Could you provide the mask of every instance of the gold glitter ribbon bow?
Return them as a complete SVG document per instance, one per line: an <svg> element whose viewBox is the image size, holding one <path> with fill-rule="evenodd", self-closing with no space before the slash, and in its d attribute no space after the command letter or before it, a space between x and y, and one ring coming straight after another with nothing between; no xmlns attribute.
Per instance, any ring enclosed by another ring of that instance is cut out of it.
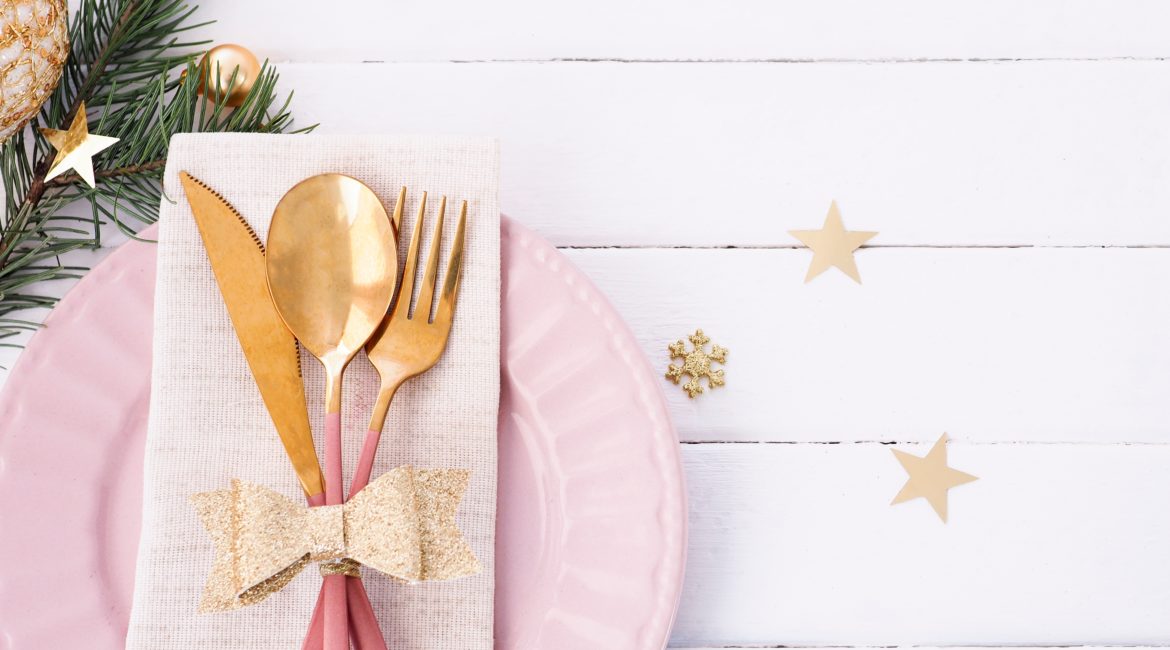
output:
<svg viewBox="0 0 1170 650"><path fill-rule="evenodd" d="M453 579L479 573L480 565L455 523L456 512L468 483L469 471L446 469L418 470L404 465L382 475L343 505L309 508L263 486L235 479L229 489L194 494L191 499L216 548L216 558L199 607L202 612L225 611L258 603L286 586L308 563L350 559L394 578L409 582Z"/></svg>

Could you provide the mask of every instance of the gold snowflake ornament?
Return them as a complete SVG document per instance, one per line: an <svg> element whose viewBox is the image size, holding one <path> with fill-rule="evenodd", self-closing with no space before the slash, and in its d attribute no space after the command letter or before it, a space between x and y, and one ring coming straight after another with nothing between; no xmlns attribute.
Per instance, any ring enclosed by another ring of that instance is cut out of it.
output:
<svg viewBox="0 0 1170 650"><path fill-rule="evenodd" d="M718 345L712 345L710 353L705 351L704 347L710 340L700 329L688 338L694 348L688 353L686 343L681 340L669 345L670 359L680 358L684 360L681 366L670 364L665 377L677 385L685 374L689 379L682 387L692 399L705 390L699 380L705 376L711 388L725 385L724 369L711 369L712 362L724 363L728 350Z"/></svg>

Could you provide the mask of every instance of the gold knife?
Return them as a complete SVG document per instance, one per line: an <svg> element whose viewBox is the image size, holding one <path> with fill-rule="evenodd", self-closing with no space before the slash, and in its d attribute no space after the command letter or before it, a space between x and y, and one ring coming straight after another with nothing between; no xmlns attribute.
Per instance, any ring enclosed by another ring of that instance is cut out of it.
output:
<svg viewBox="0 0 1170 650"><path fill-rule="evenodd" d="M318 498L323 502L324 481L313 441L301 376L299 349L296 341L279 316L271 300L267 286L263 244L252 228L230 204L205 184L184 171L180 177L219 287L241 346L266 406L300 482L311 503Z"/></svg>

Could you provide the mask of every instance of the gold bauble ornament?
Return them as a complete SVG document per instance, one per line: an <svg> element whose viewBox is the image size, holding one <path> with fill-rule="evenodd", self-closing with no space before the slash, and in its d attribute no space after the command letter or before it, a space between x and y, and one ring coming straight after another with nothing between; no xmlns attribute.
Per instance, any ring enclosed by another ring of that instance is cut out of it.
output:
<svg viewBox="0 0 1170 650"><path fill-rule="evenodd" d="M212 101L231 107L236 107L242 104L261 72L261 64L253 53L245 47L234 44L225 44L214 47L205 54L198 66L200 82L197 92Z"/></svg>
<svg viewBox="0 0 1170 650"><path fill-rule="evenodd" d="M56 87L69 50L65 0L0 0L0 143L5 140L37 113Z"/></svg>

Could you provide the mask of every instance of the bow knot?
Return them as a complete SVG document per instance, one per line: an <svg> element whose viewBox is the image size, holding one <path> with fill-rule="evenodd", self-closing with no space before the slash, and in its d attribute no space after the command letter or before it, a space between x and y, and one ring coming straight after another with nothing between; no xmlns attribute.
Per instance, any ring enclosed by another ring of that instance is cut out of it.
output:
<svg viewBox="0 0 1170 650"><path fill-rule="evenodd" d="M351 561L365 565L396 579L408 582L451 579L479 573L478 561L455 524L455 515L470 474L464 470L417 470L404 465L386 473L351 498L347 504L309 508L267 488L245 481L233 480L230 488L196 494L191 499L216 548L216 558L200 604L200 611L222 611L255 604L284 587L311 562Z"/></svg>
<svg viewBox="0 0 1170 650"><path fill-rule="evenodd" d="M306 509L307 516L304 528L307 538L304 544L310 549L310 561L324 561L344 558L346 554L346 545L344 505L333 505L310 508Z"/></svg>

